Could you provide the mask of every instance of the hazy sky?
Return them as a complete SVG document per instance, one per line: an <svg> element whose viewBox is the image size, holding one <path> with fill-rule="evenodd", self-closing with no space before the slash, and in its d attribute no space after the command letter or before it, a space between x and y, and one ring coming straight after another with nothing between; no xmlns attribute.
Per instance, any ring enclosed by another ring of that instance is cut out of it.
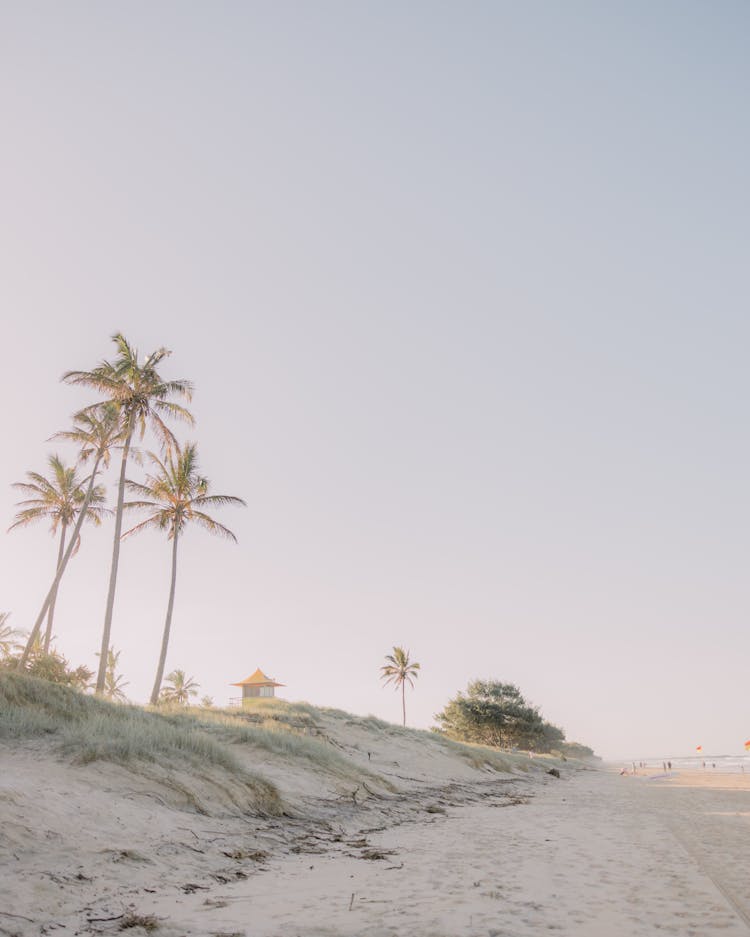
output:
<svg viewBox="0 0 750 937"><path fill-rule="evenodd" d="M194 530L184 537L168 669L183 667L221 704L257 665L287 685L285 696L399 720L399 696L379 684L378 668L394 643L409 647L423 672L407 703L410 723L426 727L449 698L476 676L515 682L546 716L605 756L739 751L750 734L748 323L750 8L745 2L522 2L14 3L0 2L0 306L2 317L0 516L10 525L17 496L9 484L43 467L51 436L89 396L58 382L63 370L90 367L112 352L110 333L121 329L144 353L163 344L174 350L163 372L195 380L196 439L215 491L244 496L249 508L216 513L240 538L237 547ZM144 700L153 681L169 584L170 545L156 533L124 543L112 637L134 700ZM61 587L56 626L60 649L75 663L95 663L105 602L112 527L87 533ZM19 627L32 622L54 569L55 544L44 526L0 536L0 605Z"/></svg>

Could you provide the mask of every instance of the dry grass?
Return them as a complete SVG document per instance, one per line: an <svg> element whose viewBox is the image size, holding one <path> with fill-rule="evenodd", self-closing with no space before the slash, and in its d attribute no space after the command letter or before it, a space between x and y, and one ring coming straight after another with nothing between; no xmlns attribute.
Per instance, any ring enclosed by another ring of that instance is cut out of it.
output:
<svg viewBox="0 0 750 937"><path fill-rule="evenodd" d="M170 717L177 726L189 720L223 741L261 751L291 760L300 760L328 773L347 780L371 780L390 788L389 782L358 765L348 758L324 732L320 724L321 711L307 704L290 703L280 700L259 700L247 708L219 710L194 709L171 712Z"/></svg>
<svg viewBox="0 0 750 937"><path fill-rule="evenodd" d="M218 776L229 777L236 788L243 791L242 804L250 809L254 806L266 813L278 813L282 810L281 800L275 787L263 778L245 769L231 748L204 730L198 722L188 720L177 722L168 715L146 711L138 707L110 703L79 692L22 674L0 670L0 739L24 739L45 736L55 743L58 751L80 765L100 760L112 762L143 772L139 765L155 763L172 775L181 768L192 776L216 785Z"/></svg>

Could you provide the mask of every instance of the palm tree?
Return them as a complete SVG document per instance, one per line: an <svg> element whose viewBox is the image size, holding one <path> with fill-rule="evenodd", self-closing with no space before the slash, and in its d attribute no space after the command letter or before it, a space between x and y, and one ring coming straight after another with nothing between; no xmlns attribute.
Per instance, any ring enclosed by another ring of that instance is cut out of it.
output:
<svg viewBox="0 0 750 937"><path fill-rule="evenodd" d="M51 480L36 472L27 472L27 482L14 483L13 487L30 496L17 504L20 509L10 530L44 520L49 520L53 536L60 532L58 552L54 578L57 584L52 591L48 605L46 632L42 646L44 652L48 654L51 637L55 606L60 577L56 576L65 555L66 536L68 529L80 513L82 522L87 519L99 526L106 511L103 505L105 499L103 486L92 488L88 503L83 511L83 503L85 499L84 486L88 480L80 478L76 467L66 466L57 454L49 456L48 463L52 470ZM80 525L76 525L76 539L71 538L71 554L77 550L80 540ZM35 637L40 632L37 627Z"/></svg>
<svg viewBox="0 0 750 937"><path fill-rule="evenodd" d="M178 396L189 401L192 396L192 384L185 380L165 381L156 368L171 353L162 346L141 361L137 349L131 346L120 332L112 336L118 350L113 362L105 361L90 371L70 371L63 375L63 381L92 388L105 395L106 400L83 410L83 414L95 411L105 402L118 409L123 444L115 522L115 529L110 577L103 629L99 665L95 689L97 694L102 694L105 686L107 654L109 647L118 568L127 463L134 434L138 433L142 439L149 425L167 450L176 445L175 437L164 422L165 418L176 417L192 424L194 419L188 410L168 398Z"/></svg>
<svg viewBox="0 0 750 937"><path fill-rule="evenodd" d="M193 442L181 448L176 444L163 461L153 453L147 453L156 473L147 476L144 484L127 481L128 490L141 496L141 500L124 503L126 509L146 510L150 513L147 518L123 534L123 538L148 528L166 531L168 539L172 541L171 582L160 655L150 701L153 706L158 700L167 655L176 585L178 539L188 523L195 523L208 531L236 542L235 535L204 512L203 508L231 504L245 506L245 501L235 496L209 494L209 481L198 473L197 447Z"/></svg>
<svg viewBox="0 0 750 937"><path fill-rule="evenodd" d="M117 674L117 667L119 662L120 652L110 648L108 654L103 697L114 702L123 702L127 699L123 688L129 684L125 682L123 676Z"/></svg>
<svg viewBox="0 0 750 937"><path fill-rule="evenodd" d="M409 651L404 651L403 647L394 647L392 655L386 655L386 664L381 667L381 679L385 681L385 686L392 682L397 691L400 685L402 694L403 725L406 726L405 693L405 685L407 681L413 689L414 684L413 680L417 678L420 664L410 660Z"/></svg>
<svg viewBox="0 0 750 937"><path fill-rule="evenodd" d="M72 430L58 433L52 438L60 438L75 442L79 447L79 462L83 464L93 459L93 467L88 479L88 486L77 516L76 524L62 559L58 565L54 579L33 627L19 663L19 667L25 666L37 637L45 614L55 600L59 583L70 559L80 540L80 531L83 521L88 515L89 504L102 489L95 482L101 466L109 467L110 451L120 439L119 408L106 404L98 408L92 408L89 412L76 415Z"/></svg>
<svg viewBox="0 0 750 937"><path fill-rule="evenodd" d="M22 635L22 632L12 627L8 622L11 613L4 612L0 612L0 661L9 657L13 651L20 647L18 640Z"/></svg>
<svg viewBox="0 0 750 937"><path fill-rule="evenodd" d="M169 674L166 679L167 683L161 692L161 700L166 703L175 703L181 705L187 705L190 697L196 696L200 685L196 683L193 677L187 677L184 670L176 669Z"/></svg>

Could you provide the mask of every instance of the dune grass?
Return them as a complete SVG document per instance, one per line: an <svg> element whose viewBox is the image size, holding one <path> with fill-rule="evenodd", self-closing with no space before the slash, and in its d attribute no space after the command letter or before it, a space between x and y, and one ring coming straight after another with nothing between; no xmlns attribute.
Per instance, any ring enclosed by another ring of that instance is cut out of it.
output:
<svg viewBox="0 0 750 937"><path fill-rule="evenodd" d="M452 740L440 733L433 730L418 729L391 723L373 715L357 716L339 709L326 707L316 707L308 703L292 703L275 699L254 699L243 708L219 711L226 716L255 722L262 720L263 727L269 727L269 719L274 719L273 728L308 727L318 729L326 717L342 722L346 726L356 727L388 738L403 739L419 745L439 746L477 769L489 768L502 773L511 773L517 770L526 771L529 767L527 755L503 752L486 746ZM276 737L268 739L269 746L273 751L275 744L285 745L280 739L277 730ZM332 762L336 760L337 751L326 748ZM311 755L316 750L315 739L301 740L312 742Z"/></svg>
<svg viewBox="0 0 750 937"><path fill-rule="evenodd" d="M113 704L68 688L22 674L0 669L0 739L24 739L48 737L56 743L55 749L79 765L97 761L109 761L134 769L138 763L154 763L170 771L184 769L192 776L216 783L210 775L213 768L239 785L259 809L272 813L281 811L281 800L274 785L245 768L231 749L189 720L179 722L157 712L149 712L135 706Z"/></svg>
<svg viewBox="0 0 750 937"><path fill-rule="evenodd" d="M253 700L251 705L235 709L182 708L151 708L109 703L83 693L22 674L0 669L0 739L50 738L58 751L75 763L110 761L134 769L137 763L155 763L170 772L184 768L192 778L203 778L215 784L227 776L255 793L255 801L270 813L280 809L280 798L274 786L245 767L263 752L303 769L318 770L343 780L366 781L394 791L392 783L362 764L352 746L351 756L335 736L345 739L347 727L357 727L372 736L405 741L410 745L437 747L477 768L505 772L528 769L529 763L525 756L506 754L490 748L453 741L436 732L399 726L371 716L359 717L343 711L274 699Z"/></svg>
<svg viewBox="0 0 750 937"><path fill-rule="evenodd" d="M0 669L0 738L20 739L49 736L57 742L57 750L76 763L85 764L100 760L130 765L137 761L158 763L166 767L183 766L193 771L213 766L247 782L260 783L261 779L244 769L239 756L244 748L302 762L344 779L369 779L387 785L383 779L357 765L321 735L315 721L315 708L305 704L290 704L280 700L264 700L256 711L173 707L148 708L112 703L42 680Z"/></svg>
<svg viewBox="0 0 750 937"><path fill-rule="evenodd" d="M391 788L390 783L374 773L358 765L339 750L323 732L319 724L320 712L308 704L290 703L280 700L261 700L261 705L235 709L215 710L193 708L189 710L175 711L168 716L177 726L189 720L218 738L235 745L246 745L254 749L292 760L300 759L312 766L344 779L358 780L365 778Z"/></svg>

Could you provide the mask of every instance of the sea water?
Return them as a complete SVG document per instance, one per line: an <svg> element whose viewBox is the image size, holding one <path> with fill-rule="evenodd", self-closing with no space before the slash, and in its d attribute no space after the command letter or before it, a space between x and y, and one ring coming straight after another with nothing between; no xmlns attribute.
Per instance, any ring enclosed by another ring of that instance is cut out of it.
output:
<svg viewBox="0 0 750 937"><path fill-rule="evenodd" d="M645 760L646 768L661 769L664 762L671 762L673 771L700 771L728 773L740 773L744 770L750 776L750 753L730 755L715 755L699 753L695 755L683 757L666 756L661 759L650 758ZM636 760L636 766L640 762Z"/></svg>

